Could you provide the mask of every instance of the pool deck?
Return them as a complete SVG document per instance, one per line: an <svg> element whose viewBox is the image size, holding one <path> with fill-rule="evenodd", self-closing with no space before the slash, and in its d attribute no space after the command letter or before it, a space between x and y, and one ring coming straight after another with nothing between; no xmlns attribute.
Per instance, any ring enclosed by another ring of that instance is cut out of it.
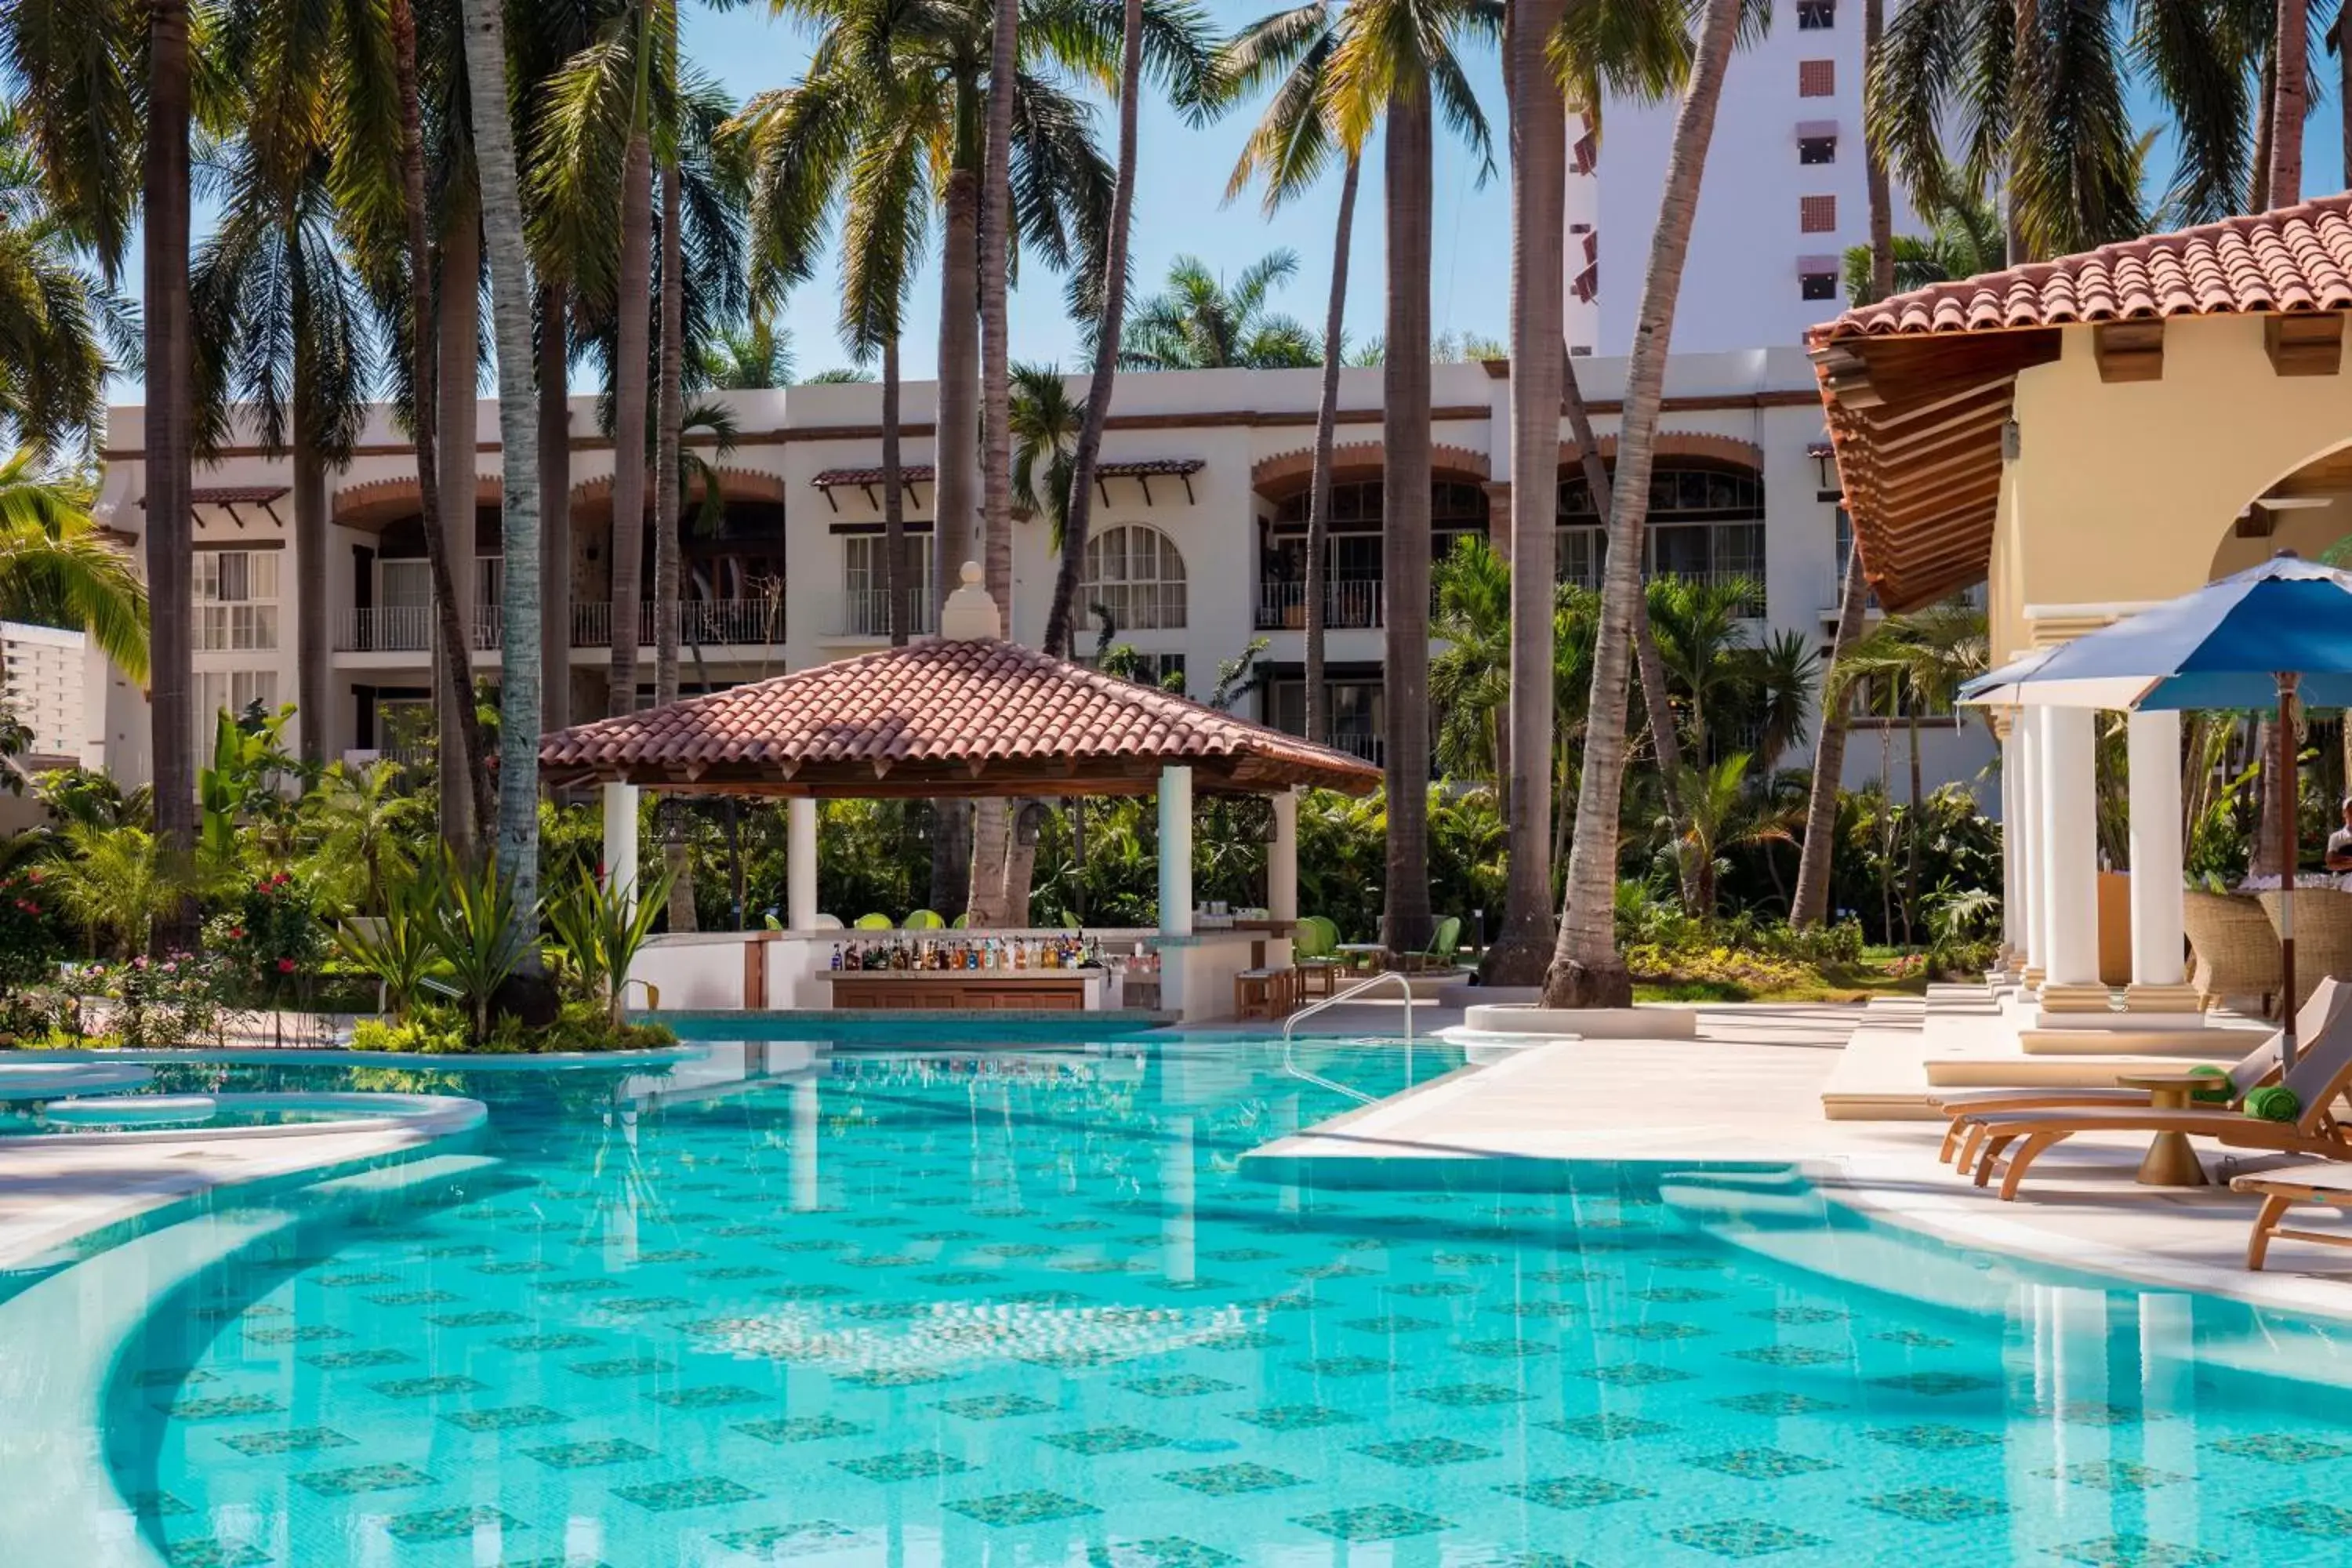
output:
<svg viewBox="0 0 2352 1568"><path fill-rule="evenodd" d="M431 1129L382 1128L255 1138L163 1139L90 1143L67 1139L24 1140L0 1148L0 1273L40 1268L78 1237L219 1187L291 1176L381 1158L417 1148L438 1135Z"/></svg>
<svg viewBox="0 0 2352 1568"><path fill-rule="evenodd" d="M2247 1272L2242 1258L2256 1199L2228 1192L2223 1162L2202 1148L2218 1184L2203 1189L2149 1189L2132 1180L2146 1135L2072 1139L2042 1157L2017 1202L2003 1203L1937 1161L1943 1123L1896 1107L1900 1119L1872 1121L1825 1115L1824 1098L1853 1044L1864 1052L1927 1029L1927 1003L1906 998L1856 1005L1748 1005L1701 1008L1697 1039L1568 1040L1533 1047L1325 1122L1255 1152L1266 1158L1577 1159L1796 1164L1831 1196L1887 1222L1959 1244L2122 1277L2148 1286L2217 1293L2296 1312L2352 1319L2352 1253L2281 1241L2265 1273ZM2326 1210L2302 1209L2294 1223L2320 1230L2345 1225ZM2228 1174L2283 1163L2255 1156L2225 1168ZM1378 1016L1351 1017L1352 1032L1381 1033ZM1418 1008L1417 1026L1447 1023ZM1343 1078L1324 1055L1318 1070Z"/></svg>

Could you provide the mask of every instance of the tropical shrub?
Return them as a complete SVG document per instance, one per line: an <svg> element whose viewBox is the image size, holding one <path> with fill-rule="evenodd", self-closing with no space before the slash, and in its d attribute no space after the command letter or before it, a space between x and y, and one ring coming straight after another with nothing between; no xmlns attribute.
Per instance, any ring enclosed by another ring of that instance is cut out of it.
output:
<svg viewBox="0 0 2352 1568"><path fill-rule="evenodd" d="M441 863L425 912L425 929L456 1002L469 1022L471 1037L479 1041L489 1036L492 998L501 985L520 968L535 937L538 910L520 910L514 901L511 883L499 875L494 858L487 858L478 868Z"/></svg>
<svg viewBox="0 0 2352 1568"><path fill-rule="evenodd" d="M309 896L289 873L278 870L255 880L247 889L236 908L215 916L205 924L205 946L221 957L250 999L276 1007L309 994L329 943Z"/></svg>
<svg viewBox="0 0 2352 1568"><path fill-rule="evenodd" d="M584 871L577 873L546 906L547 919L557 939L553 952L561 957L565 976L591 1000L604 1007L611 1029L624 1026L627 974L666 906L671 880L665 873L638 889L633 905L609 881Z"/></svg>
<svg viewBox="0 0 2352 1568"><path fill-rule="evenodd" d="M396 1019L407 1019L422 1004L425 984L440 962L427 914L434 896L432 881L421 875L392 887L382 916L352 920L337 928L335 948L344 961L380 987L383 1007Z"/></svg>
<svg viewBox="0 0 2352 1568"><path fill-rule="evenodd" d="M576 1000L565 1005L553 1025L533 1029L511 1016L500 1016L484 1037L471 1034L462 1015L446 1007L426 1006L404 1021L363 1019L354 1028L350 1048L360 1051L431 1055L499 1054L586 1054L664 1047L677 1043L676 1034L660 1025L612 1025L601 1005Z"/></svg>

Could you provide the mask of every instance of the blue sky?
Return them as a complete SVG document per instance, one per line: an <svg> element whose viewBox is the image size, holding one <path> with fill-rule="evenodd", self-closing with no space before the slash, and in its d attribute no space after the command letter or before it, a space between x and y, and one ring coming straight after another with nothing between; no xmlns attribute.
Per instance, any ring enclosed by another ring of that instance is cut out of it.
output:
<svg viewBox="0 0 2352 1568"><path fill-rule="evenodd" d="M1269 220L1250 194L1227 205L1223 189L1256 106L1205 128L1191 128L1163 105L1147 98L1140 120L1138 194L1132 245L1138 290L1150 293L1178 255L1192 254L1229 278L1275 248L1290 247L1299 258L1298 274L1273 302L1319 332L1325 310L1337 204L1338 177ZM1506 332L1509 293L1507 179L1502 167L1481 187L1476 163L1459 142L1440 138L1434 181L1433 320L1436 331L1500 337ZM683 42L687 53L738 98L796 80L808 57L807 36L796 23L772 18L764 5L718 12L688 0ZM1064 311L1060 280L1039 268L1011 296L1011 331L1014 358L1084 368L1078 333ZM1349 338L1360 342L1380 330L1384 265L1377 144L1367 153L1349 282ZM828 268L795 293L785 312L799 373L805 375L848 363L835 332L836 275ZM939 276L929 267L915 281L902 355L908 379L929 378L936 362ZM2306 190L2316 194L2343 188L2340 124L2333 99L2319 105L2305 128ZM1467 64L1501 135L1501 81L1494 56L1473 53ZM1204 0L1214 26L1228 31L1273 8L1265 0ZM2169 175L2169 150L2159 145L2150 171L2159 184ZM2144 97L2132 105L2143 129L2160 122ZM1106 102L1097 126L1108 145L1116 122ZM138 386L127 384L116 395L135 401ZM2334 61L2324 59L2320 72L2332 78Z"/></svg>

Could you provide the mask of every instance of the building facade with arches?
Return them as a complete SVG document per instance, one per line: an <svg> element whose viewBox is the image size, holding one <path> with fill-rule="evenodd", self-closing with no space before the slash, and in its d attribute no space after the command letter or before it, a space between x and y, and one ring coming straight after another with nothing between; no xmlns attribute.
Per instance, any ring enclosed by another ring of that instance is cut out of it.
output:
<svg viewBox="0 0 2352 1568"><path fill-rule="evenodd" d="M1082 570L1079 657L1115 656L1135 678L1210 697L1222 668L1247 656L1235 705L1244 715L1297 729L1303 719L1306 533L1319 371L1121 373L1108 426ZM197 478L198 685L205 709L294 701L306 616L329 667L324 753L400 752L430 735L430 600L413 452L387 410L376 410L347 469L331 477L322 560L298 563L287 458L235 437ZM891 624L877 385L826 384L712 395L733 416L729 439L690 428L681 518L683 689L723 687L885 645ZM1677 357L1668 373L1647 568L1748 584L1750 635L1794 634L1827 648L1845 533L1811 365L1797 349ZM1381 370L1343 371L1324 617L1335 742L1379 759L1386 614ZM613 606L612 449L587 396L572 401L568 540L544 561L547 669L562 663L571 719L604 714L612 638L638 637L640 703L652 697L652 522L647 519L638 605ZM1433 551L1499 533L1510 500L1509 366L1494 362L1436 365L1433 378ZM477 675L494 680L499 658L499 453L495 403L477 406L471 549L454 551ZM910 632L929 634L937 585L932 384L902 389L901 465ZM1010 529L1008 626L1016 640L1042 638L1057 564L1047 518L1021 514ZM109 524L133 540L144 530L141 409L112 412L101 504ZM1604 552L1564 421L1559 551L1563 576L1595 582ZM109 757L119 772L147 773L141 693L124 684L109 701ZM1577 360L1605 458L1612 461L1623 361ZM1973 779L1989 750L1948 718L1927 727L1935 779ZM1851 746L1848 782L1877 776L1885 747Z"/></svg>

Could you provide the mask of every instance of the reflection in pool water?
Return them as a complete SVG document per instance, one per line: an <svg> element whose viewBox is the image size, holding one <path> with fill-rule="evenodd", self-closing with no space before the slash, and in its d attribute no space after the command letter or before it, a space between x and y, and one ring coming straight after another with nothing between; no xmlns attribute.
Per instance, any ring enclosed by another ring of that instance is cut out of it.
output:
<svg viewBox="0 0 2352 1568"><path fill-rule="evenodd" d="M1446 1187L1407 1160L1277 1184L1240 1164L1245 1151L1346 1104L1279 1071L1271 1047L1221 1040L1105 1054L818 1055L805 1071L728 1084L726 1072L436 1075L493 1106L485 1152L503 1163L446 1204L373 1212L205 1272L151 1312L108 1385L108 1460L136 1529L185 1563L553 1565L1394 1563L1457 1568L1700 1563L2320 1563L2352 1553L2352 1434L2337 1397L2266 1373L2277 1359L2344 1379L2325 1339L2221 1303L2074 1281L1898 1239L1832 1215L1786 1173L1588 1164L1528 1167ZM346 1085L336 1069L163 1070L164 1089ZM1318 1069L1371 1089L1402 1084L1401 1051L1328 1052ZM50 1353L75 1323L5 1323L0 1358ZM1424 1048L1415 1076L1452 1065Z"/></svg>

